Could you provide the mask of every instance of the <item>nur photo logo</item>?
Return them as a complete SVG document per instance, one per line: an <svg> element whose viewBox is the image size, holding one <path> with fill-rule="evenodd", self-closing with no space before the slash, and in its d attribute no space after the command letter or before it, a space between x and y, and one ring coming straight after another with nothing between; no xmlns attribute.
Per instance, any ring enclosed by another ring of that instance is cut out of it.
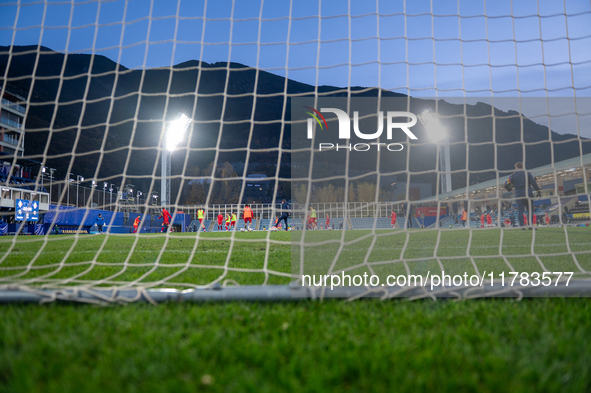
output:
<svg viewBox="0 0 591 393"><path fill-rule="evenodd" d="M306 105L305 108L311 111L306 113L312 117L307 119L307 139L313 139L314 125L314 121L318 124L321 130L329 130L328 124L323 113L331 113L336 115L338 123L338 140L347 140L351 138L351 123L353 123L353 131L355 136L364 140L376 140L384 133L384 117L386 121L386 138L391 141L395 129L399 129L405 133L410 139L414 140L418 139L410 129L417 123L417 117L413 113L404 111L388 111L384 113L383 111L377 111L377 130L372 133L365 133L360 130L359 121L359 111L354 111L352 120L346 111L336 108L321 108L320 111ZM405 147L400 143L384 143L377 142L349 144L329 143L324 142L318 144L319 151L330 149L356 151L370 151L374 145L379 151L382 146L391 151L401 151Z"/></svg>

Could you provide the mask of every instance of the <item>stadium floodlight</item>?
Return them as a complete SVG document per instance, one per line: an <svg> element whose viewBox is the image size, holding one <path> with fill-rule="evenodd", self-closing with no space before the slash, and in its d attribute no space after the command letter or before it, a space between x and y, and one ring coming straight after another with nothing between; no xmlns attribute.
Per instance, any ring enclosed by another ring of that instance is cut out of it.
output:
<svg viewBox="0 0 591 393"><path fill-rule="evenodd" d="M427 108L418 116L421 122L425 128L428 134L429 139L435 142L440 142L447 138L447 132L441 123L437 115L429 108Z"/></svg>
<svg viewBox="0 0 591 393"><path fill-rule="evenodd" d="M165 129L163 137L163 148L161 173L162 177L161 184L161 205L164 206L170 202L170 187L171 165L171 157L172 153L183 139L184 135L192 120L181 112L176 119Z"/></svg>
<svg viewBox="0 0 591 393"><path fill-rule="evenodd" d="M97 183L96 180L91 180L91 191L89 197L92 198L91 201L92 203L94 200L94 195L92 191L92 189L96 188L97 187ZM100 196L97 196L99 200L100 202Z"/></svg>
<svg viewBox="0 0 591 393"><path fill-rule="evenodd" d="M55 168L50 168L50 196L49 200L51 204L52 190L52 183L54 176L54 174L56 170Z"/></svg>
<svg viewBox="0 0 591 393"><path fill-rule="evenodd" d="M451 169L450 149L449 142L449 136L446 130L441 123L438 115L431 110L431 108L426 108L418 117L428 134L428 138L437 144L439 151L440 166L439 170L441 174L441 192L444 193L451 192L452 190Z"/></svg>
<svg viewBox="0 0 591 393"><path fill-rule="evenodd" d="M178 145L182 140L187 129L191 122L191 119L183 113L180 113L177 119L170 123L169 127L166 129L164 139L165 149L169 151L174 151Z"/></svg>
<svg viewBox="0 0 591 393"><path fill-rule="evenodd" d="M75 174L71 173L68 173L67 178L68 176L68 180L66 185L67 187L67 206L69 206L69 197L70 183L74 181L75 180L71 177Z"/></svg>
<svg viewBox="0 0 591 393"><path fill-rule="evenodd" d="M103 182L103 208L104 210L106 199L106 192L108 185L108 183L107 182Z"/></svg>
<svg viewBox="0 0 591 393"><path fill-rule="evenodd" d="M114 184L110 184L109 193L110 191L110 206L112 206L112 193L114 189Z"/></svg>
<svg viewBox="0 0 591 393"><path fill-rule="evenodd" d="M49 203L51 203L52 187L52 183L54 175L54 173L56 169L43 166L41 169L41 175L43 182L47 176L48 177L50 181L49 199Z"/></svg>

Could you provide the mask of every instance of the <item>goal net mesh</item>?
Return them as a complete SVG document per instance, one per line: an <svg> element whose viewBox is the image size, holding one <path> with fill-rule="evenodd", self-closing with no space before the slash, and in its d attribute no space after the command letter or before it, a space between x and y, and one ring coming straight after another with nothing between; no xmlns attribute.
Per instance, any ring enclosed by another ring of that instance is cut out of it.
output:
<svg viewBox="0 0 591 393"><path fill-rule="evenodd" d="M576 2L377 2L278 2L46 1L0 3L1 166L0 287L3 296L30 294L37 300L127 301L208 288L205 299L232 291L228 298L337 297L443 297L585 295L591 290L591 230L588 226L591 166L591 129L589 5ZM532 193L520 198L521 178Z"/></svg>

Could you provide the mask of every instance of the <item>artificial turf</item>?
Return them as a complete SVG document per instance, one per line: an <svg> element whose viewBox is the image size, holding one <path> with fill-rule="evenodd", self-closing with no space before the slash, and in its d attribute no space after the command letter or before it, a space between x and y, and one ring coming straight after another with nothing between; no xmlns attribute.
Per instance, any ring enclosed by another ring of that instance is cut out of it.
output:
<svg viewBox="0 0 591 393"><path fill-rule="evenodd" d="M0 309L0 392L171 391L258 391L415 391L524 391L591 391L591 304L586 298L552 299L441 301L364 300L351 302L340 300L270 303L164 304L157 306L142 304L103 307L84 305L4 305ZM329 266L355 273L367 271L382 275L410 272L418 274L443 266L448 272L518 271L574 271L583 278L591 268L591 232L586 228L544 228L534 231L507 230L443 231L322 231L282 233L242 233L153 235L10 237L0 239L0 285L9 283L68 286L101 282L104 286L136 285L183 289L228 280L233 284L285 284L291 282L292 257L297 264L303 249L306 268L325 272Z"/></svg>
<svg viewBox="0 0 591 393"><path fill-rule="evenodd" d="M324 274L346 270L350 275L367 273L378 275L384 284L388 275L437 273L456 274L507 275L511 272L574 272L573 278L589 277L591 269L591 230L587 228L565 228L557 227L530 231L490 229L486 230L414 231L389 230L367 231L322 231L281 233L254 232L250 233L213 233L161 235L153 234L131 235L95 235L0 238L0 285L6 283L61 286L82 285L164 287L183 289L206 286L214 283L248 285L288 284L296 274Z"/></svg>
<svg viewBox="0 0 591 393"><path fill-rule="evenodd" d="M202 391L239 392L348 391L352 392L421 391L457 392L588 392L591 388L591 303L586 299L553 299L498 300L418 302L364 300L350 303L339 301L287 303L246 303L135 305L106 307L55 304L39 306L3 306L0 321L0 391L5 392L191 392Z"/></svg>

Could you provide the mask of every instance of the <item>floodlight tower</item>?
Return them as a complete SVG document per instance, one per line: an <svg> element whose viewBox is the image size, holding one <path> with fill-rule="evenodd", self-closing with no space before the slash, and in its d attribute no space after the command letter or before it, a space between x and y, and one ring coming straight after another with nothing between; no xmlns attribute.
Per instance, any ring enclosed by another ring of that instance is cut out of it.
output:
<svg viewBox="0 0 591 393"><path fill-rule="evenodd" d="M430 139L437 144L439 152L441 179L441 193L452 192L451 167L450 151L449 140L449 136L447 132L440 122L438 115L429 108L427 108L418 117L428 134L429 139Z"/></svg>
<svg viewBox="0 0 591 393"><path fill-rule="evenodd" d="M80 175L77 175L77 179L76 196L76 207L78 207L79 199L79 186L81 182L84 182L84 177Z"/></svg>
<svg viewBox="0 0 591 393"><path fill-rule="evenodd" d="M183 138L186 131L192 120L183 113L179 113L176 120L172 121L164 132L163 139L163 148L161 174L161 192L160 196L161 202L161 206L165 207L170 201L170 188L171 166L171 159L172 153L176 148Z"/></svg>
<svg viewBox="0 0 591 393"><path fill-rule="evenodd" d="M42 180L45 180L45 178L49 178L50 182L49 198L49 202L51 205L52 188L52 182L54 178L54 174L56 170L57 169L46 167L45 166L41 168L42 176Z"/></svg>

